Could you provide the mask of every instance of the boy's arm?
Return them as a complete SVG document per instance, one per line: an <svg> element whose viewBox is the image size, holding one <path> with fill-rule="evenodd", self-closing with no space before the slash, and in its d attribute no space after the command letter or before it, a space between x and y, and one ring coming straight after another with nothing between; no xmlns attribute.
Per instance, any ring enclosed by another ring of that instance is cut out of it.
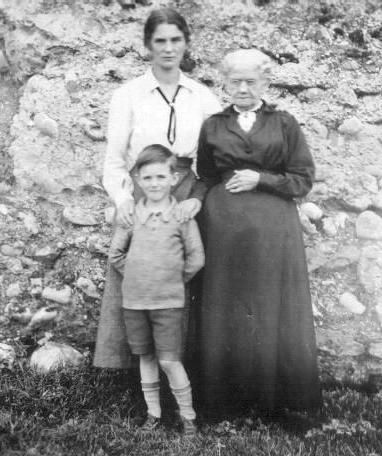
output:
<svg viewBox="0 0 382 456"><path fill-rule="evenodd" d="M110 248L109 253L109 261L111 265L123 275L126 256L131 239L132 233L132 228L124 225L117 225L112 239Z"/></svg>
<svg viewBox="0 0 382 456"><path fill-rule="evenodd" d="M184 257L185 261L184 270L184 281L187 282L204 266L205 259L204 250L198 226L195 220L191 219L181 225L181 230L184 248Z"/></svg>

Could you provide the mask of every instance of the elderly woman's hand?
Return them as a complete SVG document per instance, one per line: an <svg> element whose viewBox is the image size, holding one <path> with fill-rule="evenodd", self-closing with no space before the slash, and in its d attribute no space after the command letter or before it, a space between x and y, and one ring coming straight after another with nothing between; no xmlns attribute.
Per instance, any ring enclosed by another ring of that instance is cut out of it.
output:
<svg viewBox="0 0 382 456"><path fill-rule="evenodd" d="M257 186L260 178L260 174L253 170L245 169L243 170L235 170L232 178L225 185L226 189L232 193L236 193L246 191L254 190Z"/></svg>
<svg viewBox="0 0 382 456"><path fill-rule="evenodd" d="M200 211L202 205L200 200L196 198L190 198L178 203L176 208L175 213L177 220L182 223L191 219Z"/></svg>

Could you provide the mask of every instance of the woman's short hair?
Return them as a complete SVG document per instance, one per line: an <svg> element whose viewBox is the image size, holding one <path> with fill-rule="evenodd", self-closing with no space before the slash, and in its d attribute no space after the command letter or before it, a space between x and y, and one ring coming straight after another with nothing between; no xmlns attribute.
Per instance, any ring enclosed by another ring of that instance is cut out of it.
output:
<svg viewBox="0 0 382 456"><path fill-rule="evenodd" d="M235 68L244 66L253 68L255 72L256 71L268 77L270 76L272 67L271 60L267 55L262 52L255 49L240 49L240 50L229 52L224 58L221 65L221 71L224 77L227 77Z"/></svg>
<svg viewBox="0 0 382 456"><path fill-rule="evenodd" d="M175 10L171 8L161 8L152 11L146 21L144 27L144 45L148 48L150 44L151 39L157 27L161 24L169 24L176 25L181 32L183 33L186 43L189 43L190 39L190 31L187 23L183 16Z"/></svg>
<svg viewBox="0 0 382 456"><path fill-rule="evenodd" d="M135 166L136 171L139 172L141 169L143 167L150 164L161 163L168 163L170 167L171 172L175 172L176 164L176 158L174 154L166 147L160 144L151 144L153 145L146 146L139 154L136 161Z"/></svg>

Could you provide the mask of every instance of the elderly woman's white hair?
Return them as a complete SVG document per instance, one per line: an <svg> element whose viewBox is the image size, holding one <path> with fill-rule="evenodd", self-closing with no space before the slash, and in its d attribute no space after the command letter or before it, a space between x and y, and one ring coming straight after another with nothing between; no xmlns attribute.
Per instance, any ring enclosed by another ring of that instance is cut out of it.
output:
<svg viewBox="0 0 382 456"><path fill-rule="evenodd" d="M234 70L240 68L250 68L257 72L265 76L270 77L272 65L271 60L267 55L262 52L255 49L240 49L240 50L229 52L224 58L221 65L221 71L225 78Z"/></svg>

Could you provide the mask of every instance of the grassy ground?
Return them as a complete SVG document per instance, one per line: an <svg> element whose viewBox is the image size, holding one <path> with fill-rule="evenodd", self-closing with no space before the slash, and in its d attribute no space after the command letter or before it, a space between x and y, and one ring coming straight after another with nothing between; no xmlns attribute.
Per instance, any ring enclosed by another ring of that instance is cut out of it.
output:
<svg viewBox="0 0 382 456"><path fill-rule="evenodd" d="M101 456L124 455L150 456L167 455L201 455L205 456L272 455L373 456L382 455L382 394L374 392L332 387L324 390L324 406L319 420L316 416L289 416L272 420L260 419L254 411L244 416L214 424L201 420L199 436L191 441L182 439L177 431L172 412L166 415L164 427L154 435L142 436L135 422L142 415L143 409L136 378L122 371L110 372L93 369L89 364L78 371L64 370L46 375L38 374L23 366L18 366L12 371L3 372L0 378L0 455L5 456L25 455L29 456L48 455L56 456L87 455Z"/></svg>

